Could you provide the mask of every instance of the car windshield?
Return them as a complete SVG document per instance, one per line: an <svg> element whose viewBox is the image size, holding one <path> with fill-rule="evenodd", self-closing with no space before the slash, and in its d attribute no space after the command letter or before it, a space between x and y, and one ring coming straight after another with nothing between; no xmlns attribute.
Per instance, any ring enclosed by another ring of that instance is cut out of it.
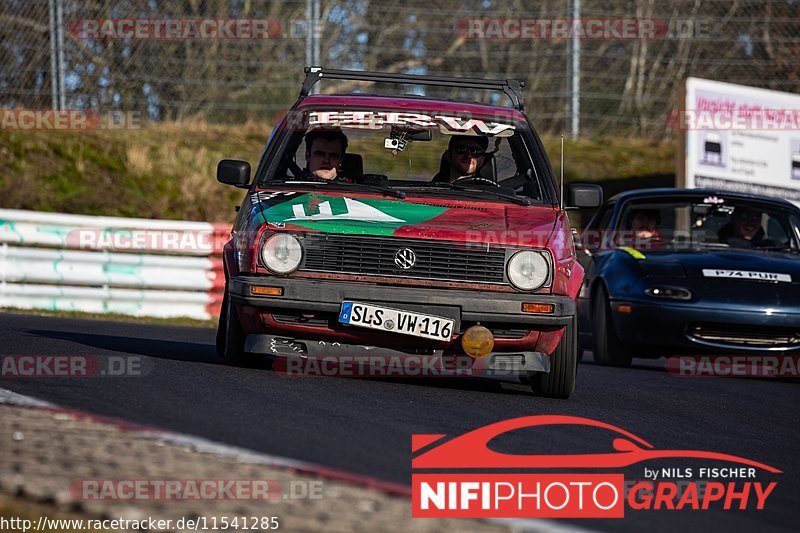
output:
<svg viewBox="0 0 800 533"><path fill-rule="evenodd" d="M782 205L715 195L683 198L664 198L636 199L625 204L617 222L614 240L615 245L655 251L691 248L722 248L755 249L797 252L800 248L800 221L795 210Z"/></svg>
<svg viewBox="0 0 800 533"><path fill-rule="evenodd" d="M263 176L259 185L267 187L303 182L312 186L374 191L403 196L408 194L470 199L478 198L493 201L523 204L542 203L545 199L543 173L535 167L521 133L528 128L527 124L507 117L469 117L451 116L432 112L338 111L304 111L296 120L287 120L288 135L283 147L281 163L273 173Z"/></svg>

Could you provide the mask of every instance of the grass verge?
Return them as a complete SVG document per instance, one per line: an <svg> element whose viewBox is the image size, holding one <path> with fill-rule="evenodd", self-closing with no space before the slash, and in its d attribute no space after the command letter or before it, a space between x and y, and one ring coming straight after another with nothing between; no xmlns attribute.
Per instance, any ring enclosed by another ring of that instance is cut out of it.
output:
<svg viewBox="0 0 800 533"><path fill-rule="evenodd" d="M213 125L201 120L146 125L140 129L81 131L0 131L0 207L81 214L188 220L231 223L234 217L233 207L242 201L243 191L218 184L214 178L217 161L224 158L248 160L255 166L271 128L267 123L249 123L235 126ZM655 181L660 185L674 183L674 140L664 141L603 137L565 140L565 177L567 182L586 181L635 187L649 186ZM560 137L546 137L544 141L557 172L560 156ZM437 167L439 155L422 150L420 158L434 158Z"/></svg>

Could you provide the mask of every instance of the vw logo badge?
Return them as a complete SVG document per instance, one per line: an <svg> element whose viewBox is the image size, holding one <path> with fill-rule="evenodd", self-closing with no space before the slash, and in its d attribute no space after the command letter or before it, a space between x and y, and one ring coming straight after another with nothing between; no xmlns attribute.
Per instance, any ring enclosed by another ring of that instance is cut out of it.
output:
<svg viewBox="0 0 800 533"><path fill-rule="evenodd" d="M408 248L401 248L395 253L394 260L395 265L400 269L405 270L409 269L415 266L417 260L416 253L412 249Z"/></svg>

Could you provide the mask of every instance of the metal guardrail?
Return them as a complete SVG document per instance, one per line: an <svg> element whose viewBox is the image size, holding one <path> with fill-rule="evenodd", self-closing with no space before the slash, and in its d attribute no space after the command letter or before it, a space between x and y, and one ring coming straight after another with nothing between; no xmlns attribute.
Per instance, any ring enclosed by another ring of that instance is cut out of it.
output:
<svg viewBox="0 0 800 533"><path fill-rule="evenodd" d="M218 317L224 285L221 257L221 249L228 236L228 228L207 223L76 215L0 209L0 307L46 310L125 314L139 316L211 319Z"/></svg>

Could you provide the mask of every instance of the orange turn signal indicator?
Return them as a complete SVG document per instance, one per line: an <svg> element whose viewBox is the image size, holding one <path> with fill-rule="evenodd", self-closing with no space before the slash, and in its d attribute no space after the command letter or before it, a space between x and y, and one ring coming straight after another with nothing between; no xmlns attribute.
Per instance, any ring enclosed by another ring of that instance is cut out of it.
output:
<svg viewBox="0 0 800 533"><path fill-rule="evenodd" d="M629 314L632 313L632 306L630 305L625 304L621 304L617 306L616 310L621 313Z"/></svg>
<svg viewBox="0 0 800 533"><path fill-rule="evenodd" d="M250 292L254 295L267 296L283 296L283 287L257 286L251 286Z"/></svg>
<svg viewBox="0 0 800 533"><path fill-rule="evenodd" d="M527 313L546 314L553 314L555 310L554 304L534 303L522 303L522 311Z"/></svg>

